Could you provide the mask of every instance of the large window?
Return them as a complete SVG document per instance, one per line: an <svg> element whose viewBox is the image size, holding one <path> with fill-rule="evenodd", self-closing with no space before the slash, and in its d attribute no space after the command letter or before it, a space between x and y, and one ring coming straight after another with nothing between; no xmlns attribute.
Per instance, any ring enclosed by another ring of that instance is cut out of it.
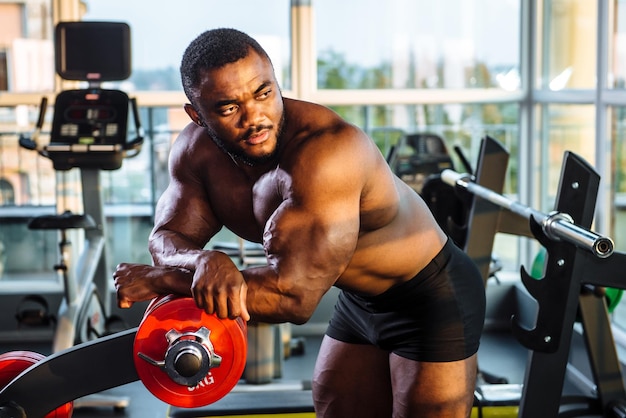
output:
<svg viewBox="0 0 626 418"><path fill-rule="evenodd" d="M540 66L537 79L538 87L556 91L566 89L594 89L596 85L597 27L597 2L585 0L546 0L538 2L538 17L537 26L540 31L541 44L537 49Z"/></svg>
<svg viewBox="0 0 626 418"><path fill-rule="evenodd" d="M25 221L34 214L53 211L75 191L63 186L76 180L75 173L55 174L49 161L17 146L20 133L32 131L40 97L70 86L55 80L52 57L53 9L61 20L123 20L131 25L133 73L128 80L112 84L138 99L147 139L139 156L125 161L121 169L101 175L110 234L111 268L119 261L150 262L145 243L151 227L154 204L168 183L167 159L171 143L189 121L181 106L186 101L181 89L178 69L183 50L195 36L212 27L235 27L255 36L270 53L285 95L326 104L370 134L384 154L406 134L431 132L444 138L450 150L457 145L474 164L480 139L488 134L504 144L511 154L505 186L506 195L547 212L552 208L564 152L573 151L587 160L602 175L595 229L614 238L617 249L626 249L626 242L619 233L626 228L626 138L623 127L626 104L626 0L393 0L382 2L375 0L288 0L219 2L214 0L196 0L136 2L125 0L32 0L0 3L0 241L13 243L4 263L4 276L33 269L49 269L56 252L55 237L43 239L26 230ZM497 254L513 273L522 265L530 265L538 250L526 238L498 237ZM32 247L45 255L34 260L12 256ZM50 115L49 111L41 137L48 138ZM465 169L454 156L457 170Z"/></svg>
<svg viewBox="0 0 626 418"><path fill-rule="evenodd" d="M290 9L288 0L274 0L266 2L251 0L242 0L234 2L227 2L212 0L181 0L175 3L167 0L151 0L148 7L146 3L123 0L85 0L86 10L83 20L123 20L132 27L132 55L133 71L130 88L137 90L182 90L179 73L179 65L185 48L193 39L205 30L221 27L230 27L242 30L255 37L268 52L271 57L283 89L290 89Z"/></svg>
<svg viewBox="0 0 626 418"><path fill-rule="evenodd" d="M595 151L594 141L590 140L594 135L594 122L595 118L594 107L590 105L572 105L552 104L541 107L537 120L540 125L543 136L540 143L541 151L535 165L536 172L541 174L542 179L540 183L546 187L542 192L545 200L541 203L542 209L546 211L552 210L560 176L564 153L568 151L575 153L593 165L595 160Z"/></svg>
<svg viewBox="0 0 626 418"><path fill-rule="evenodd" d="M626 1L622 0L617 0L614 2L615 12L615 30L608 46L610 53L609 58L612 65L609 66L609 72L608 85L613 87L622 89L626 87Z"/></svg>
<svg viewBox="0 0 626 418"><path fill-rule="evenodd" d="M318 88L342 89L471 88L496 87L509 90L519 89L520 29L520 1L496 0L445 0L432 2L407 0L390 0L383 4L376 0L347 0L338 2L331 0L315 0Z"/></svg>
<svg viewBox="0 0 626 418"><path fill-rule="evenodd" d="M612 231L619 238L618 231L623 231L626 227L626 100L623 96L623 90L626 86L626 0L617 0L615 4L615 32L612 41L608 47L608 73L607 80L609 87L616 89L617 99L614 107L610 108L609 116L607 116L607 123L611 147L609 153L613 162L611 166L611 177L614 183L611 197L614 201ZM617 238L616 247L626 252L626 240ZM626 328L626 318L623 324Z"/></svg>
<svg viewBox="0 0 626 418"><path fill-rule="evenodd" d="M29 92L39 92L52 90L54 81L53 56L53 49L51 37L51 5L49 0L35 0L31 1L0 2L0 91Z"/></svg>

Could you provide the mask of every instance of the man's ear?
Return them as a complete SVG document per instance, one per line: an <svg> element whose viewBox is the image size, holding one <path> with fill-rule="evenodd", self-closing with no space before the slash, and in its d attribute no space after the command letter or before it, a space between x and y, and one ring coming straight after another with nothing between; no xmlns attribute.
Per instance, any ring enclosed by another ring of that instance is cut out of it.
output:
<svg viewBox="0 0 626 418"><path fill-rule="evenodd" d="M196 110L189 102L184 105L184 109L193 122L199 126L204 127L205 125L201 118L199 114Z"/></svg>

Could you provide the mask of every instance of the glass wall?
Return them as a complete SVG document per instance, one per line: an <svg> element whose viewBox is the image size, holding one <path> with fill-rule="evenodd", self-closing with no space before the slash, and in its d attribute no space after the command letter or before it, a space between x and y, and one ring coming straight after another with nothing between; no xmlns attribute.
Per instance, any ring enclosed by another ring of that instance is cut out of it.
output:
<svg viewBox="0 0 626 418"><path fill-rule="evenodd" d="M610 134L612 146L613 163L611 169L614 185L611 196L614 202L613 207L612 229L614 233L615 246L618 251L626 252L626 235L622 232L626 230L626 104L623 106L618 106L610 109ZM626 302L622 302L616 308L613 316L615 324L619 326L622 330L626 330Z"/></svg>
<svg viewBox="0 0 626 418"><path fill-rule="evenodd" d="M537 87L554 91L569 89L595 89L596 83L597 31L598 6L596 1L582 0L546 0L537 2L538 18L537 24L541 44L537 50L539 67L537 77Z"/></svg>
<svg viewBox="0 0 626 418"><path fill-rule="evenodd" d="M50 0L32 0L28 1L0 1L0 91L29 92L49 91L53 89L54 79L54 70L52 34L53 29L52 20L52 4Z"/></svg>
<svg viewBox="0 0 626 418"><path fill-rule="evenodd" d="M291 50L290 37L290 13L289 0L273 0L265 3L253 0L243 0L235 2L227 2L212 0L180 0L175 4L167 0L152 0L147 8L145 3L120 0L84 0L87 9L82 20L123 20L132 27L132 57L133 73L124 89L146 91L183 90L180 82L179 67L181 58L186 47L193 39L205 30L221 27L233 27L246 32L255 37L267 51L271 58L283 89L290 89Z"/></svg>
<svg viewBox="0 0 626 418"><path fill-rule="evenodd" d="M519 104L498 96L494 102L467 97L466 90L521 91L520 64L522 37L520 25L522 9L519 1L481 0L470 1L450 0L435 3L394 0L381 7L377 1L362 2L317 0L312 3L312 13L306 14L307 6L285 0L263 4L250 0L236 7L214 2L185 1L174 9L165 1L153 3L153 7L126 7L127 1L83 1L83 20L124 20L132 27L132 73L130 79L111 85L138 96L140 106L148 91L180 91L178 67L182 52L190 40L207 28L223 26L237 27L257 37L270 53L287 94L292 86L292 77L306 77L301 74L290 74L298 54L306 51L306 42L294 46L291 41L293 9L305 9L304 16L315 23L312 55L316 64L316 89L322 91L340 90L345 105L333 104L332 96L325 102L348 120L371 134L384 154L404 135L423 132L435 133L445 140L451 150L456 147L474 164L481 137L489 135L503 142L512 154L506 192L516 196L519 144ZM170 144L188 120L180 106L185 98L178 94L179 102L158 106L142 106L141 118L147 130L146 141L139 156L125 162L122 169L102 174L103 195L110 225L113 265L133 254L133 261L148 262L145 251L128 251L131 247L143 249L151 226L154 203L167 184L167 158ZM380 104L364 102L358 94L373 89L409 92L402 97L391 96ZM48 170L19 189L29 188L44 178L51 178L49 163L30 154L29 159L48 166ZM446 92L459 92L451 98L424 100L424 90L434 90L445 97ZM515 245L507 253L508 265L514 266L519 260ZM10 185L24 183L6 179L3 196L11 197ZM270 15L271 25L261 24L258 15ZM31 125L37 110L31 107L29 119ZM301 88L300 95L316 94ZM49 196L44 205L55 204ZM461 170L460 159L453 155L457 165ZM189 15L188 10L206 11ZM301 33L296 39L307 39Z"/></svg>
<svg viewBox="0 0 626 418"><path fill-rule="evenodd" d="M405 0L386 1L383 8L378 0L348 0L339 2L331 0L314 0L316 20L315 32L317 52L317 84L319 89L332 88L349 89L478 88L495 87L510 90L519 89L520 29L520 2L496 0L448 0L433 2Z"/></svg>
<svg viewBox="0 0 626 418"><path fill-rule="evenodd" d="M626 86L626 1L622 0L618 0L614 2L615 16L615 30L610 39L610 43L609 48L611 65L609 67L609 86L623 90Z"/></svg>
<svg viewBox="0 0 626 418"><path fill-rule="evenodd" d="M559 104L550 104L542 107L538 120L543 133L539 163L536 168L540 170L542 179L541 184L546 186L542 194L545 199L542 206L545 211L552 210L561 172L564 155L566 151L575 153L593 165L596 159L594 135L595 123L595 109L593 105Z"/></svg>
<svg viewBox="0 0 626 418"><path fill-rule="evenodd" d="M616 94L615 106L609 108L607 117L608 135L610 142L610 153L612 160L610 169L612 179L614 184L611 196L614 202L612 228L616 237L616 247L622 251L626 251L626 239L622 239L623 233L626 229L626 99L623 94L626 83L626 1L619 0L614 3L615 19L615 30L610 39L610 43L608 47L608 71L607 82ZM626 315L623 323L626 328Z"/></svg>
<svg viewBox="0 0 626 418"><path fill-rule="evenodd" d="M369 0L290 0L219 2L212 0L153 1L148 8L143 3L118 0L46 0L0 1L0 239L4 247L0 269L5 277L47 274L56 257L56 234L46 232L43 237L25 228L32 215L57 212L76 191L66 185L75 184L76 172L55 173L49 160L18 146L19 135L32 133L42 95L53 101L55 92L75 86L53 76L53 9L61 19L125 21L131 25L133 73L129 79L105 86L122 89L137 99L146 136L140 155L125 161L121 169L102 173L101 180L108 227L112 269L119 261L150 262L145 243L151 228L154 204L168 183L167 161L170 145L188 121L178 74L179 61L187 44L202 31L216 27L237 27L256 37L268 49L286 96L315 101L330 107L371 135L384 155L408 134L433 133L444 139L458 170L466 168L455 154L455 146L474 164L480 141L486 134L502 142L511 154L504 194L547 212L552 208L564 151L578 152L602 175L595 229L614 238L618 249L626 249L621 233L626 227L626 149L623 126L626 104L623 92L626 75L626 0L446 0L436 1L392 0L384 2ZM520 264L530 264L538 249L523 238L498 236L507 243L497 247L507 269L517 273ZM49 139L51 112L49 108L41 134L42 142Z"/></svg>
<svg viewBox="0 0 626 418"><path fill-rule="evenodd" d="M31 128L30 122L37 116L37 107L25 105L18 101L8 106L0 105L0 281L11 274L33 278L33 270L43 272L45 268L51 273L45 277L54 278L54 274L49 268L55 263L56 235L45 233L34 234L26 228L26 222L33 213L53 213L55 203L55 175L50 162L39 159L36 154L19 148L18 143L18 134ZM24 94L35 93L39 95L54 89L54 79L51 4L49 0L26 2L0 2L0 98L8 92ZM21 208L26 208L26 214Z"/></svg>

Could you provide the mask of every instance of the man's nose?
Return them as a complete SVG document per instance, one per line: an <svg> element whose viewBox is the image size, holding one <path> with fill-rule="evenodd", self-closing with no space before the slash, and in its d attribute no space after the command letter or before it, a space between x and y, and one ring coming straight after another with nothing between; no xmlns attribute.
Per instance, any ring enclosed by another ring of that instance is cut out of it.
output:
<svg viewBox="0 0 626 418"><path fill-rule="evenodd" d="M263 120L263 113L259 104L251 103L253 104L248 104L242 108L240 124L245 129L259 125Z"/></svg>

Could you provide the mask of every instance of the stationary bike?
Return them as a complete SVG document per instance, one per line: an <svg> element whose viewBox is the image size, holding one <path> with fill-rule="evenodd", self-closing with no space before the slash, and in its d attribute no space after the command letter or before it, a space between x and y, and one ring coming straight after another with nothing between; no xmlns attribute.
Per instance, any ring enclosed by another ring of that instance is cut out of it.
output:
<svg viewBox="0 0 626 418"><path fill-rule="evenodd" d="M63 91L56 96L49 144L41 145L38 140L45 118L47 98L42 99L35 131L28 137L24 135L18 140L21 147L35 151L52 161L55 170L63 172L77 167L80 171L83 213L79 214L68 211L58 214L40 216L32 219L28 225L31 230L59 230L59 261L54 267L63 285L63 299L56 315L50 315L55 323L52 352L57 353L73 346L106 335L113 319L110 313L109 271L105 244L106 232L100 181L100 170L115 170L121 167L123 159L138 155L144 141L136 101L120 90L101 89L99 82L130 75L130 69L121 74L107 72L107 67L101 73L97 62L71 62L72 57L80 59L80 48L85 48L84 39L100 41L110 49L129 49L129 27L124 23L101 22L60 22L56 29L57 72L61 77L74 80L94 78L93 74L101 74L95 80L89 79L89 88ZM84 247L75 263L69 237L72 229L84 232ZM27 323L39 320L48 321L39 311L25 310L17 314L18 320ZM128 123L131 118L134 122L135 138L127 142ZM123 41L123 45L114 45L117 39ZM92 44L94 50L106 51ZM125 406L118 402L113 406ZM99 39L106 35L109 39Z"/></svg>

